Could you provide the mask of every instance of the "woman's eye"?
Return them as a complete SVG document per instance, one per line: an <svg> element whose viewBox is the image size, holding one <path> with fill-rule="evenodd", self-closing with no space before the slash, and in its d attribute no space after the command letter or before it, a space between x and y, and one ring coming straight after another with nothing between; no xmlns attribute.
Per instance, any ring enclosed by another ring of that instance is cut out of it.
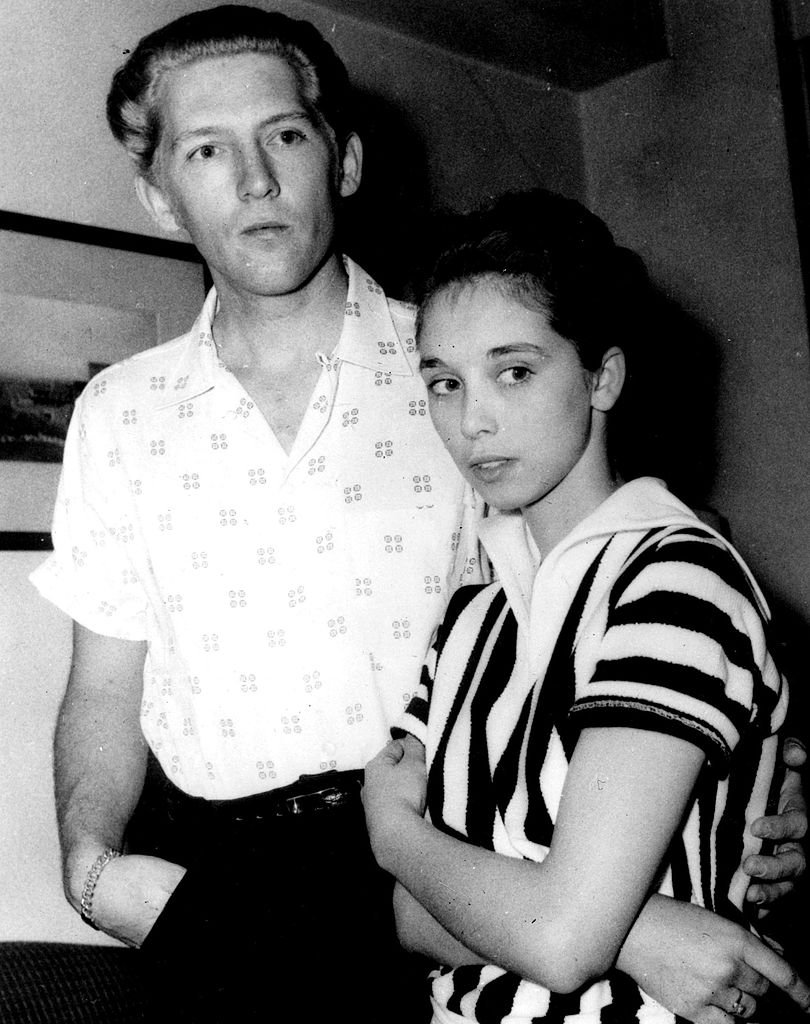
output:
<svg viewBox="0 0 810 1024"><path fill-rule="evenodd" d="M452 394L460 388L460 382L452 378L441 378L429 382L427 386L429 391L433 394L440 396Z"/></svg>
<svg viewBox="0 0 810 1024"><path fill-rule="evenodd" d="M507 385L511 385L523 383L533 375L532 371L528 367L520 366L509 367L501 371L498 375L498 382Z"/></svg>

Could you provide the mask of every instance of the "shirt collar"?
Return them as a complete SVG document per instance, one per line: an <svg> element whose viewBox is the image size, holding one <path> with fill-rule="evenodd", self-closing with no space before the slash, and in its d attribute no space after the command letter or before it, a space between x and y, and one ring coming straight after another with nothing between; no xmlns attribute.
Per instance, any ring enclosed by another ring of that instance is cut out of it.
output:
<svg viewBox="0 0 810 1024"><path fill-rule="evenodd" d="M343 257L349 280L343 329L332 356L341 361L358 365L374 371L401 376L413 376L415 372L402 341L396 331L386 296L374 279L348 257ZM158 409L167 409L199 396L215 387L221 367L213 338L212 325L218 302L216 290L212 288L192 329L187 334L171 376L174 396L158 405Z"/></svg>
<svg viewBox="0 0 810 1024"><path fill-rule="evenodd" d="M217 306L216 290L212 288L206 298L201 311L193 327L182 340L178 357L171 371L171 383L174 393L171 398L160 403L157 408L161 410L168 409L197 397L210 390L215 386L218 373L222 372L213 338L212 325Z"/></svg>
<svg viewBox="0 0 810 1024"><path fill-rule="evenodd" d="M416 372L396 331L387 299L382 289L374 279L348 257L344 257L344 263L349 277L344 326L333 356L344 362L351 363L373 370L403 376L413 376Z"/></svg>

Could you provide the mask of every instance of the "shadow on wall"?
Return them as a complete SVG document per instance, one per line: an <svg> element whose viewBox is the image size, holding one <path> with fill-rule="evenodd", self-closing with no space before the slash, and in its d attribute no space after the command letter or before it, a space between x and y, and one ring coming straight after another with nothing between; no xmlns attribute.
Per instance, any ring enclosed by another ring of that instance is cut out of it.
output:
<svg viewBox="0 0 810 1024"><path fill-rule="evenodd" d="M720 362L720 351L717 341L709 331L652 282L632 318L634 341L630 357L631 373L613 424L615 450L625 453L621 469L626 479L648 474L663 478L673 492L691 507L705 510L716 472L716 407Z"/></svg>
<svg viewBox="0 0 810 1024"><path fill-rule="evenodd" d="M339 237L342 249L372 275L390 296L412 299L414 272L424 257L423 239L430 216L430 190L424 146L417 132L402 111L381 97L367 93L359 93L356 98L358 113L358 133L363 143L364 157L362 185L356 194L346 201L342 214Z"/></svg>

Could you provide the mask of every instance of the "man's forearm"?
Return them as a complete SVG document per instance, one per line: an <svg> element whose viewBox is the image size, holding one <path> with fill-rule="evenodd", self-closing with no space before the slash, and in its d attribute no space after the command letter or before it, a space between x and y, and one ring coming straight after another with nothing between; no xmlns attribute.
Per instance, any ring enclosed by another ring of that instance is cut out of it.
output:
<svg viewBox="0 0 810 1024"><path fill-rule="evenodd" d="M124 832L142 790L146 761L146 748L139 729L133 731L132 722L122 717L114 699L103 694L79 692L67 697L60 713L55 742L55 784L57 817L63 862L63 876L66 894L73 905L78 907L85 878L90 865L102 850L109 846L120 848Z"/></svg>
<svg viewBox="0 0 810 1024"><path fill-rule="evenodd" d="M124 831L142 791L147 751L139 724L144 646L102 638L77 627L73 669L57 722L54 749L54 777L57 818L62 854L65 891L73 906L78 906L85 877L95 857L108 846L120 847Z"/></svg>
<svg viewBox="0 0 810 1024"><path fill-rule="evenodd" d="M107 846L120 848L124 831L142 790L146 759L146 747L139 732L133 737L120 721L112 725L116 711L113 700L95 695L92 702L78 697L63 706L57 729L55 749L55 784L57 817L63 861L65 887L71 902L77 905L88 863ZM109 723L103 734L96 727L101 720Z"/></svg>

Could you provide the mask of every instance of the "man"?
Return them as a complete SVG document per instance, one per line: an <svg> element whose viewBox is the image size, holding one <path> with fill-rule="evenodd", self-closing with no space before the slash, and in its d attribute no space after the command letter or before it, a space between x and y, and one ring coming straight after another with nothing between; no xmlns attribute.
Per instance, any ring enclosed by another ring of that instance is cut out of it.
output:
<svg viewBox="0 0 810 1024"><path fill-rule="evenodd" d="M190 15L143 39L115 78L107 105L111 128L135 162L138 196L162 229L187 231L208 264L215 286L190 334L101 373L85 391L72 422L54 525L55 554L35 576L36 585L75 619L73 664L56 734L56 789L66 894L88 923L148 953L166 978L166 1019L248 1020L276 1012L306 1020L350 1014L355 1021L385 1020L419 1021L396 963L388 884L371 860L358 796L361 771L410 697L430 636L454 583L479 573L474 532L476 509L431 429L413 354L412 314L333 248L338 204L360 186L363 150L349 119L348 84L341 62L309 24L237 5ZM121 854L147 766L144 736L165 774L167 809L160 839Z"/></svg>

